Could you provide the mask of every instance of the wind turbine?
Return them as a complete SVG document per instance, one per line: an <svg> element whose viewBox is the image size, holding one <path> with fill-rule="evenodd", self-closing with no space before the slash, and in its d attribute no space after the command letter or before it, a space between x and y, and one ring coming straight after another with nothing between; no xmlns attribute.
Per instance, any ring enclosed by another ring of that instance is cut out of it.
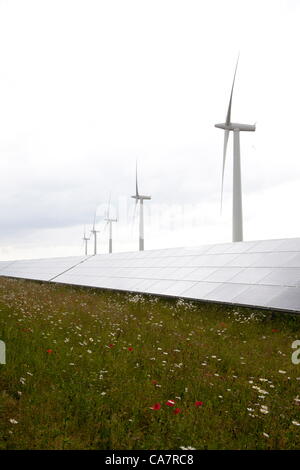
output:
<svg viewBox="0 0 300 470"><path fill-rule="evenodd" d="M95 227L96 219L96 212L95 210L93 225L91 232L91 233L94 237L94 255L98 254L97 253L97 233L98 235L99 231L97 231Z"/></svg>
<svg viewBox="0 0 300 470"><path fill-rule="evenodd" d="M144 200L150 200L151 196L140 195L138 191L138 186L137 167L137 163L136 166L136 192L134 196L130 196L136 200L136 207L138 203L138 201L140 202L139 223L139 251L143 251L144 249L144 221L143 208L143 204Z"/></svg>
<svg viewBox="0 0 300 470"><path fill-rule="evenodd" d="M86 237L85 225L84 227L84 233L83 240L85 247L85 256L87 256L87 242L91 239Z"/></svg>
<svg viewBox="0 0 300 470"><path fill-rule="evenodd" d="M117 218L114 219L109 216L110 204L110 196L109 198L108 207L106 217L104 220L106 221L109 226L109 253L112 253L112 224L113 222L117 222Z"/></svg>
<svg viewBox="0 0 300 470"><path fill-rule="evenodd" d="M230 131L233 131L233 137L234 141L233 150L233 208L232 231L232 242L243 241L243 227L242 204L241 170L240 159L240 131L255 131L256 127L250 124L232 123L231 120L231 111L233 91L235 82L236 73L238 64L239 57L237 60L230 97L228 109L225 123L215 124L215 127L224 129L223 165L222 172L221 203L221 211L222 209L223 186L224 180L224 173L228 140Z"/></svg>

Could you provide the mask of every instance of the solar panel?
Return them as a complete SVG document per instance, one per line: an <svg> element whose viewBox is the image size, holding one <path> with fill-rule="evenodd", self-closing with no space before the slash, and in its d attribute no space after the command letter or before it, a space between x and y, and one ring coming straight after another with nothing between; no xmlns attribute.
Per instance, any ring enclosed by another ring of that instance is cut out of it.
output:
<svg viewBox="0 0 300 470"><path fill-rule="evenodd" d="M224 283L220 285L215 289L209 292L205 295L205 300L215 301L222 302L228 302L232 303L234 298L239 295L248 290L249 286L245 284Z"/></svg>
<svg viewBox="0 0 300 470"><path fill-rule="evenodd" d="M300 313L300 238L293 239L267 240L206 245L198 247L186 247L150 250L148 251L105 254L87 257L74 257L32 260L0 261L0 275L20 278L44 280L54 282L101 288L145 293L235 304L286 310Z"/></svg>
<svg viewBox="0 0 300 470"><path fill-rule="evenodd" d="M19 278L48 281L86 259L86 257L66 257L64 258L36 259L32 260L19 260L12 262L2 269L0 273L3 276L15 277Z"/></svg>

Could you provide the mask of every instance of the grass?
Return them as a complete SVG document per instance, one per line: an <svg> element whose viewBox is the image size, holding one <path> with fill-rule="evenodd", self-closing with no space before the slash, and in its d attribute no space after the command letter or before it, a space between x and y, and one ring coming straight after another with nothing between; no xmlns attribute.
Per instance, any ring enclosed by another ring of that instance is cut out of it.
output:
<svg viewBox="0 0 300 470"><path fill-rule="evenodd" d="M291 362L292 342L300 338L300 317L283 313L170 299L28 281L0 278L0 339L5 341L7 349L6 365L0 365L0 449L177 449L191 447L197 449L300 449L300 366ZM168 399L174 401L174 406L167 406Z"/></svg>

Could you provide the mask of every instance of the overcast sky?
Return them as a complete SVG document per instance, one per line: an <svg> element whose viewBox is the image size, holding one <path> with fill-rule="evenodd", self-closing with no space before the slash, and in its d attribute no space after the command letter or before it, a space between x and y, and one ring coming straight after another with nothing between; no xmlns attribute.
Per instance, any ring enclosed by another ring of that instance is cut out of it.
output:
<svg viewBox="0 0 300 470"><path fill-rule="evenodd" d="M0 259L33 258L83 254L83 225L89 231L96 208L100 253L108 250L108 232L104 230L103 213L111 192L112 214L118 204L119 222L114 225L114 247L115 251L134 250L138 248L138 226L133 222L135 179L135 161L138 160L140 192L152 195L152 201L145 201L145 249L231 241L232 183L232 134L230 138L225 179L223 212L220 216L220 200L223 134L214 124L225 120L236 58L240 54L232 111L232 121L258 125L255 133L241 133L244 240L300 236L300 140L299 136L300 116L300 4L299 0L129 0L0 0L0 171L1 185L0 212L1 216Z"/></svg>

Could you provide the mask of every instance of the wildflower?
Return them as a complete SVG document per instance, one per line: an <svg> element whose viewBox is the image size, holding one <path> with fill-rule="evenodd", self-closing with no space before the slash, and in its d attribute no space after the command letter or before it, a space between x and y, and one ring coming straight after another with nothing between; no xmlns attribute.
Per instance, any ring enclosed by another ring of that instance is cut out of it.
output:
<svg viewBox="0 0 300 470"><path fill-rule="evenodd" d="M269 435L266 433L264 432L262 433L264 437L269 438Z"/></svg>
<svg viewBox="0 0 300 470"><path fill-rule="evenodd" d="M9 420L11 424L18 424L18 420L17 422L15 419L11 419Z"/></svg>
<svg viewBox="0 0 300 470"><path fill-rule="evenodd" d="M300 423L294 420L293 422L292 420L292 424L298 426L300 426Z"/></svg>
<svg viewBox="0 0 300 470"><path fill-rule="evenodd" d="M175 414L179 414L181 411L181 409L179 408L175 408L173 412Z"/></svg>
<svg viewBox="0 0 300 470"><path fill-rule="evenodd" d="M281 370L277 371L282 374L285 374L287 372L282 370Z"/></svg>
<svg viewBox="0 0 300 470"><path fill-rule="evenodd" d="M133 347L128 347L128 351L133 351Z"/></svg>
<svg viewBox="0 0 300 470"><path fill-rule="evenodd" d="M151 408L150 406L151 409L156 410L160 410L161 408L161 404L159 403L155 403Z"/></svg>
<svg viewBox="0 0 300 470"><path fill-rule="evenodd" d="M195 404L196 407L199 407L203 405L203 402L201 401L196 401Z"/></svg>
<svg viewBox="0 0 300 470"><path fill-rule="evenodd" d="M166 405L171 407L175 405L175 401L171 400L168 400L166 403Z"/></svg>
<svg viewBox="0 0 300 470"><path fill-rule="evenodd" d="M53 352L53 350L51 349L47 349L47 353L50 354L54 353Z"/></svg>
<svg viewBox="0 0 300 470"><path fill-rule="evenodd" d="M155 385L158 383L156 380L152 380L151 382L154 386Z"/></svg>

